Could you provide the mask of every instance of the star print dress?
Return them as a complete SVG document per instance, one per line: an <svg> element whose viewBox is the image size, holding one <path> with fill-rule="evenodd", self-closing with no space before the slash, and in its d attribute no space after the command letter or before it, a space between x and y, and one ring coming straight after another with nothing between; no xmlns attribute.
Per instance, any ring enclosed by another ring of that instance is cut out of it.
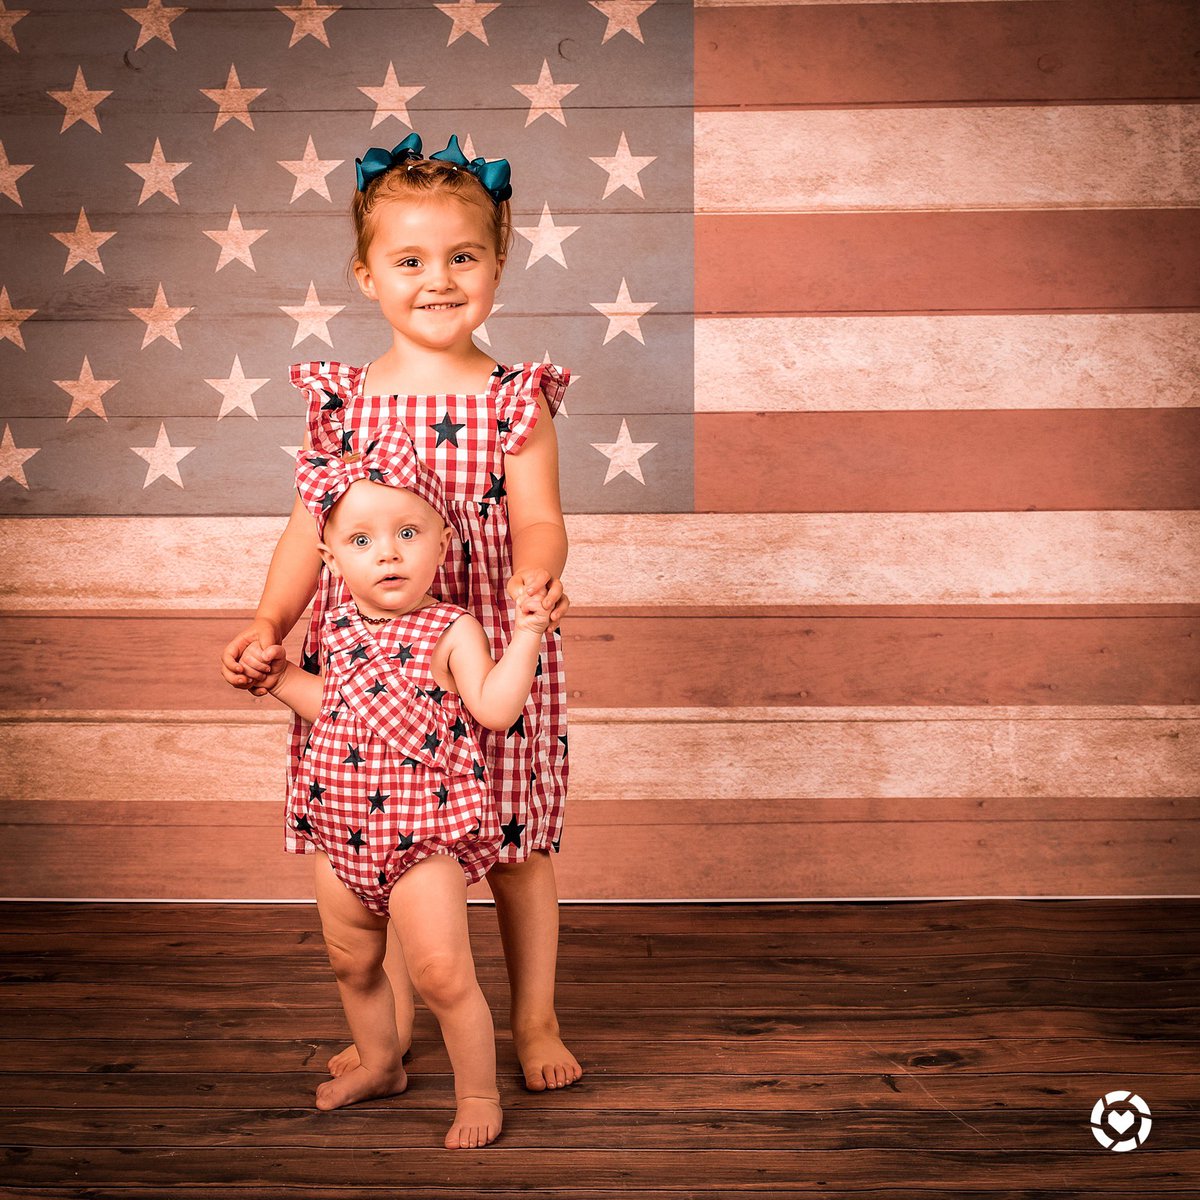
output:
<svg viewBox="0 0 1200 1200"><path fill-rule="evenodd" d="M400 875L433 853L457 858L470 884L479 880L496 861L502 838L474 723L458 695L438 687L431 668L432 653L442 635L466 610L452 604L435 603L368 630L352 601L333 608L324 616L320 642L325 671L319 716L308 731L289 790L287 825L311 847L325 850L337 875L371 911L387 916L390 891Z"/></svg>
<svg viewBox="0 0 1200 1200"><path fill-rule="evenodd" d="M393 421L404 423L423 462L441 477L448 507L462 538L454 537L431 590L436 598L465 608L481 622L497 660L512 638L511 602L505 589L513 566L504 478L504 455L518 453L539 418L537 395L544 396L551 414L558 412L571 372L549 364L496 365L485 394L462 395L363 396L366 367L327 362L293 364L289 378L308 400L310 421L340 422L343 453L360 452ZM530 696L515 723L506 731L477 731L503 836L499 862L523 862L533 850L559 850L568 777L566 691L561 635L558 630L545 636ZM314 599L304 650L304 667L315 672L321 663L319 633L325 613L351 599L343 583L323 568ZM306 725L294 717L291 730L290 780L305 740ZM311 849L311 843L289 826L285 832L285 849L301 854Z"/></svg>

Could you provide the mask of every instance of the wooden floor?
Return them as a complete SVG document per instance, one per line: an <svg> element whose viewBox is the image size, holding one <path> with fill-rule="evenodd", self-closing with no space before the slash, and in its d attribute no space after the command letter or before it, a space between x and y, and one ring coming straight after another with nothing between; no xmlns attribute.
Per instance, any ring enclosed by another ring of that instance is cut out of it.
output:
<svg viewBox="0 0 1200 1200"><path fill-rule="evenodd" d="M577 1087L537 1096L522 1091L505 1025L506 992L492 908L472 906L472 930L481 977L497 1018L507 1126L489 1150L450 1152L440 1148L453 1096L447 1061L428 1013L420 1012L407 1096L320 1114L310 1104L327 1055L345 1042L343 1023L312 907L297 905L12 904L0 906L3 996L0 1068L4 1197L392 1197L548 1194L582 1200L797 1195L950 1198L1114 1196L1200 1198L1200 901L1003 901L563 907L559 1000L565 1027L588 1072ZM1129 1154L1102 1150L1088 1128L1093 1103L1116 1088L1136 1091L1154 1112L1149 1141Z"/></svg>

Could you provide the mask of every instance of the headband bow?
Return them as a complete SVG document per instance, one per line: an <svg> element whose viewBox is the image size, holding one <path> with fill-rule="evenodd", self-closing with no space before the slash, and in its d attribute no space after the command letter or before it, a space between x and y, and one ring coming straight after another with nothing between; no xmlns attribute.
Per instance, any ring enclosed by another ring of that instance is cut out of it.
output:
<svg viewBox="0 0 1200 1200"><path fill-rule="evenodd" d="M429 159L447 162L457 167L464 167L476 176L497 206L512 196L510 163L502 158L490 162L480 156L468 161L461 149L457 135L452 134L446 148L430 155ZM391 151L375 147L368 150L361 159L356 159L357 190L362 191L377 177L393 167L402 164L410 158L422 159L422 139L415 133L411 133Z"/></svg>
<svg viewBox="0 0 1200 1200"><path fill-rule="evenodd" d="M300 451L297 456L296 485L302 501L315 518L319 536L323 537L328 514L355 481L366 480L411 491L425 501L453 529L440 478L420 461L408 431L401 425L393 425L368 445L362 454L352 453L339 456L321 448Z"/></svg>

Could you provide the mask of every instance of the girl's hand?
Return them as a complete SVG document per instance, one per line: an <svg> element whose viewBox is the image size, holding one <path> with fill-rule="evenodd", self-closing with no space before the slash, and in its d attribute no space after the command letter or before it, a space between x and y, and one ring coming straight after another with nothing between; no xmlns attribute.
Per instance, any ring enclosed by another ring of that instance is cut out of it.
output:
<svg viewBox="0 0 1200 1200"><path fill-rule="evenodd" d="M271 645L264 649L254 642L246 649L242 660L244 664L260 673L262 677L259 684L251 688L251 694L258 696L264 695L271 691L279 684L289 667L284 647L280 644Z"/></svg>
<svg viewBox="0 0 1200 1200"><path fill-rule="evenodd" d="M257 620L237 635L224 649L221 661L221 673L226 682L239 689L252 689L260 684L264 673L259 669L250 670L244 660L244 653L251 644L256 643L260 646L275 646L280 640L279 632L267 622ZM265 694L259 691L253 694Z"/></svg>
<svg viewBox="0 0 1200 1200"><path fill-rule="evenodd" d="M542 636L547 630L550 623L550 616L544 604L544 594L531 593L523 596L517 600L514 630L527 630Z"/></svg>
<svg viewBox="0 0 1200 1200"><path fill-rule="evenodd" d="M541 602L544 608L549 609L549 631L556 629L569 608L570 602L563 590L561 580L551 577L548 571L542 568L531 568L514 574L508 582L506 589L511 599L519 604L524 595L542 592Z"/></svg>

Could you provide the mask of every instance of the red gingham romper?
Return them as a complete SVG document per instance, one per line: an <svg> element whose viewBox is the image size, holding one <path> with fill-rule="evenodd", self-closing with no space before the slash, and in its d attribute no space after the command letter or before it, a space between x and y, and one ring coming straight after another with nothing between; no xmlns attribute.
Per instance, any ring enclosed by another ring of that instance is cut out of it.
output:
<svg viewBox="0 0 1200 1200"><path fill-rule="evenodd" d="M457 606L438 602L368 629L352 601L327 612L320 637L326 665L319 717L310 730L288 794L287 827L327 854L337 875L368 909L386 917L390 891L401 874L432 854L446 854L460 861L469 884L478 881L495 862L502 837L476 736L477 726L457 694L438 687L431 670L432 652L442 635L465 611Z"/></svg>
<svg viewBox="0 0 1200 1200"><path fill-rule="evenodd" d="M479 620L488 636L493 656L498 659L511 639L511 601L505 589L513 565L504 480L504 456L518 452L538 419L537 393L543 393L551 414L558 412L571 372L550 364L528 363L495 367L486 394L364 397L361 390L367 367L330 362L307 362L292 365L289 380L305 395L311 413L323 409L323 421L341 416L343 452L361 451L392 422L403 421L423 462L440 476L452 517L469 540L451 539L450 549L431 590L434 597L462 606ZM523 862L533 850L559 850L568 776L566 688L560 630L545 637L531 694L516 722L506 731L477 731L504 837L499 862ZM319 632L325 611L350 599L342 582L323 569L314 599L304 650L305 669L318 670ZM289 780L303 746L306 725L293 716L290 739ZM302 854L312 846L289 826L285 830L285 849Z"/></svg>

